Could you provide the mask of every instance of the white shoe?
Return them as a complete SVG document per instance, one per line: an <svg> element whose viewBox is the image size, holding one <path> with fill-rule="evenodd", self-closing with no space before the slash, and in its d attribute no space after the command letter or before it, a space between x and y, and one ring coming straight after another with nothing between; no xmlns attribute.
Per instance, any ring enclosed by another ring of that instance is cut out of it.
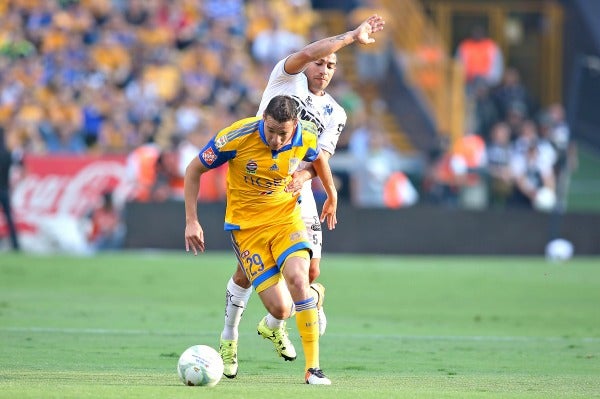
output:
<svg viewBox="0 0 600 399"><path fill-rule="evenodd" d="M321 369L317 368L310 368L306 371L305 378L306 384L317 385L331 385L331 381L326 377Z"/></svg>

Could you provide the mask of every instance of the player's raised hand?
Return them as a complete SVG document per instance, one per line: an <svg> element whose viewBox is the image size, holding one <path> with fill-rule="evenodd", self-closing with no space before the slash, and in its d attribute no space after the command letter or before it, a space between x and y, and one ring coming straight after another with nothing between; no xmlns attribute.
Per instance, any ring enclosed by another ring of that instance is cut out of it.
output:
<svg viewBox="0 0 600 399"><path fill-rule="evenodd" d="M380 31L384 28L385 22L381 16L374 14L358 26L354 31L354 36L357 42L361 44L369 44L375 42L375 39L371 35L376 32Z"/></svg>
<svg viewBox="0 0 600 399"><path fill-rule="evenodd" d="M204 253L205 247L204 236L202 228L197 220L186 223L185 234L185 243L186 251L189 252L191 248L196 256L199 251Z"/></svg>
<svg viewBox="0 0 600 399"><path fill-rule="evenodd" d="M337 209L337 199L332 199L328 197L325 201L323 207L320 218L321 222L327 221L327 226L329 230L334 230L337 223L336 211Z"/></svg>

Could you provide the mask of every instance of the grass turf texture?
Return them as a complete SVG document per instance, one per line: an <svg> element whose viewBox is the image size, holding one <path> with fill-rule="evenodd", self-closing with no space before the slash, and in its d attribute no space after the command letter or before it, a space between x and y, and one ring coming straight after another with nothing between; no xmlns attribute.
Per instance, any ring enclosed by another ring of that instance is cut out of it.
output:
<svg viewBox="0 0 600 399"><path fill-rule="evenodd" d="M548 264L542 258L397 257L328 255L323 262L321 281L327 288L326 305L329 327L321 342L321 365L334 384L330 388L303 385L303 358L294 319L287 324L300 356L292 364L276 357L271 344L257 335L254 328L265 311L254 294L242 321L239 352L240 370L236 380L223 379L215 388L185 387L178 379L175 368L180 352L194 344L207 344L217 348L223 318L224 286L234 266L234 257L226 253L206 253L197 257L183 253L110 253L92 258L46 257L0 254L0 398L307 398L600 398L600 263L597 258L577 258L565 264Z"/></svg>

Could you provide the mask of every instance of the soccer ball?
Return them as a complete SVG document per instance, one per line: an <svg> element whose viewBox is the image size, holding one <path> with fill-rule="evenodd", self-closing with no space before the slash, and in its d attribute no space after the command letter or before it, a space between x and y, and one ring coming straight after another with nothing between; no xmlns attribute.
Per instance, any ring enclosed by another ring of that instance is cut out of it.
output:
<svg viewBox="0 0 600 399"><path fill-rule="evenodd" d="M573 255L574 251L574 247L572 243L564 239L558 238L549 242L546 246L545 250L546 260L553 262L563 262L569 260Z"/></svg>
<svg viewBox="0 0 600 399"><path fill-rule="evenodd" d="M181 355L178 361L177 369L179 377L184 384L190 386L206 386L211 387L216 385L220 380L223 374L224 368L223 362L218 352L210 346L204 345L194 345L185 350Z"/></svg>

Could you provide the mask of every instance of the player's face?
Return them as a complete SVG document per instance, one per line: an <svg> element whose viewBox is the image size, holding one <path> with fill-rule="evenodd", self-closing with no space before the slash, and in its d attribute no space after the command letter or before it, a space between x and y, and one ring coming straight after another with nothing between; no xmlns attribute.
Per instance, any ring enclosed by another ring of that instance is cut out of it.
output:
<svg viewBox="0 0 600 399"><path fill-rule="evenodd" d="M271 150L276 151L280 150L284 146L290 143L297 126L297 119L295 119L283 122L278 122L270 116L265 117L264 129L266 140Z"/></svg>
<svg viewBox="0 0 600 399"><path fill-rule="evenodd" d="M304 72L307 77L309 90L316 95L323 95L325 90L334 74L337 66L337 57L334 53L310 63Z"/></svg>

